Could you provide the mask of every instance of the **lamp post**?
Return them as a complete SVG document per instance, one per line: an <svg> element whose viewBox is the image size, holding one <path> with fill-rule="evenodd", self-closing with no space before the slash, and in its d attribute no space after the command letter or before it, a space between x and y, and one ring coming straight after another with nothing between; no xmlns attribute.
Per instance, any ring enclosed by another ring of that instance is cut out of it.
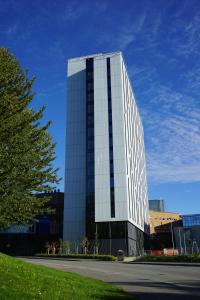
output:
<svg viewBox="0 0 200 300"><path fill-rule="evenodd" d="M112 250L112 242L111 237L112 239L111 234L111 222L109 222L109 249L110 247L109 251L111 256Z"/></svg>
<svg viewBox="0 0 200 300"><path fill-rule="evenodd" d="M179 228L179 240L181 252L181 256L183 252L182 244L181 233L181 228Z"/></svg>
<svg viewBox="0 0 200 300"><path fill-rule="evenodd" d="M173 232L172 221L171 223L171 230L172 240L173 254L174 256L174 237Z"/></svg>
<svg viewBox="0 0 200 300"><path fill-rule="evenodd" d="M185 231L184 234L184 253L186 256L187 253L186 242L185 235Z"/></svg>

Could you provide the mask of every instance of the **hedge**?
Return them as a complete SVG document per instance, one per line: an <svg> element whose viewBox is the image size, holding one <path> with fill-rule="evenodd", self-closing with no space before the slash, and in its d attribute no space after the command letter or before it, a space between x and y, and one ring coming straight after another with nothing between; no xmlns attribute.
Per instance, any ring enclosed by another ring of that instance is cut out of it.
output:
<svg viewBox="0 0 200 300"><path fill-rule="evenodd" d="M158 256L146 255L148 256L143 256L137 259L136 261L147 261L152 262L184 262L199 262L200 264L200 255L181 255L167 256L161 255L163 256Z"/></svg>
<svg viewBox="0 0 200 300"><path fill-rule="evenodd" d="M115 261L116 259L116 257L111 255L102 255L82 254L53 254L40 253L36 254L37 257L41 257L56 258L72 258L89 259L95 259L105 261Z"/></svg>

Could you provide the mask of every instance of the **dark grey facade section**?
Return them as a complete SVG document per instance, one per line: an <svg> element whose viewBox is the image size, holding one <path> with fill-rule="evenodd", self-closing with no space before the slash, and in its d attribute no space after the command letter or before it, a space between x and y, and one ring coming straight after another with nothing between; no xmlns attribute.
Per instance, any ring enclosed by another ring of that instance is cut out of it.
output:
<svg viewBox="0 0 200 300"><path fill-rule="evenodd" d="M90 243L89 250L92 254L97 244L98 246L98 254L106 254L117 255L118 250L123 250L126 256L138 256L143 255L144 251L144 244L147 237L145 233L129 222L125 221L117 221L113 222L100 222L95 224L96 236L99 238L95 240L95 234L89 236Z"/></svg>
<svg viewBox="0 0 200 300"><path fill-rule="evenodd" d="M95 171L94 150L94 63L93 58L87 58L86 61L86 159L85 157L86 163L86 237L90 237L91 233L96 229L94 224L95 220L95 180L94 176Z"/></svg>
<svg viewBox="0 0 200 300"><path fill-rule="evenodd" d="M114 218L115 216L115 198L114 179L114 169L113 150L113 138L112 119L112 98L111 81L110 58L107 58L107 83L108 103L108 109L109 135L109 159L110 179L110 198L111 214L111 218Z"/></svg>

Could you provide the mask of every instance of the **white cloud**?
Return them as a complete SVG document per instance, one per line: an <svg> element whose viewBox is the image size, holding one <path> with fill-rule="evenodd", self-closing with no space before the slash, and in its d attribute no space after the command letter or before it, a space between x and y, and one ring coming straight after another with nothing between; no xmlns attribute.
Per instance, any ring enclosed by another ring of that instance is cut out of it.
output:
<svg viewBox="0 0 200 300"><path fill-rule="evenodd" d="M83 14L88 10L88 6L83 3L80 3L79 1L73 0L75 1L67 2L65 8L63 12L63 19L66 21L76 20Z"/></svg>
<svg viewBox="0 0 200 300"><path fill-rule="evenodd" d="M200 107L193 98L182 94L167 87L157 86L157 91L155 90L155 96L151 99L149 99L149 105L146 106L144 118L147 156L148 174L149 180L153 182L187 182L200 181Z"/></svg>
<svg viewBox="0 0 200 300"><path fill-rule="evenodd" d="M200 40L200 16L198 11L197 14L187 23L186 23L182 21L176 22L176 26L172 27L172 28L169 33L174 33L176 34L176 38L175 38L171 41L171 45L173 49L175 49L176 54L182 55L183 56L188 57L193 54L199 54Z"/></svg>
<svg viewBox="0 0 200 300"><path fill-rule="evenodd" d="M89 12L94 15L102 12L105 12L107 8L107 3L105 2L100 2L96 1L92 2L92 1L81 2L78 0L73 0L69 2L69 1L66 2L65 7L63 11L63 15L62 16L64 21L74 21L78 19L84 15L85 14Z"/></svg>
<svg viewBox="0 0 200 300"><path fill-rule="evenodd" d="M12 25L7 28L6 27L5 33L7 36L11 36L16 34L18 27L18 25L16 24L14 24Z"/></svg>
<svg viewBox="0 0 200 300"><path fill-rule="evenodd" d="M120 21L120 25L117 26L115 23L115 29L114 27L113 31L109 31L109 30L105 32L100 34L98 38L99 43L102 44L108 43L115 49L123 50L127 49L129 45L133 43L136 39L138 35L143 29L144 25L145 25L146 15L147 14L143 13L136 19L132 20L132 14L126 16L126 18L121 18Z"/></svg>

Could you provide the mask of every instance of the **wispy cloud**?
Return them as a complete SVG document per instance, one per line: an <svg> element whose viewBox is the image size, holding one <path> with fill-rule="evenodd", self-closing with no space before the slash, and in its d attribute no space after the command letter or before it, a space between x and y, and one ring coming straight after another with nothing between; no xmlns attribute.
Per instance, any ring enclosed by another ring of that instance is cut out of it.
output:
<svg viewBox="0 0 200 300"><path fill-rule="evenodd" d="M193 98L182 94L167 87L158 86L154 96L149 101L145 115L144 121L146 130L146 140L148 172L149 180L155 182L187 182L200 181L200 108Z"/></svg>
<svg viewBox="0 0 200 300"><path fill-rule="evenodd" d="M200 63L196 62L195 66L188 71L189 72L184 73L182 77L184 78L186 82L186 86L191 92L191 93L195 94L199 96L200 88Z"/></svg>
<svg viewBox="0 0 200 300"><path fill-rule="evenodd" d="M107 9L107 3L102 1L103 2L96 1L92 2L92 1L81 2L77 0L73 0L71 1L67 1L64 8L62 15L64 21L74 21L85 15L86 13L91 12L92 14L93 15L103 12Z"/></svg>
<svg viewBox="0 0 200 300"><path fill-rule="evenodd" d="M176 22L176 26L172 27L172 28L169 33L175 34L176 38L170 41L169 39L169 42L171 42L171 45L175 51L176 54L181 55L187 57L191 56L189 55L199 54L200 42L200 16L199 12L197 12L192 19L187 22L187 23L183 22L183 20ZM170 34L169 37L170 39Z"/></svg>
<svg viewBox="0 0 200 300"><path fill-rule="evenodd" d="M131 44L136 40L138 34L140 33L144 26L146 18L146 13L144 13L134 20L131 20L131 18L132 14L128 15L120 20L120 25L116 25L114 29L106 31L100 34L98 38L98 42L102 45L103 44L109 43L111 47L115 48L116 49L125 50Z"/></svg>
<svg viewBox="0 0 200 300"><path fill-rule="evenodd" d="M63 13L63 19L67 21L76 20L82 15L86 12L88 11L88 6L83 3L82 3L79 1L73 0L75 1L67 2L66 3Z"/></svg>
<svg viewBox="0 0 200 300"><path fill-rule="evenodd" d="M18 27L18 25L16 24L14 24L10 26L5 30L5 34L8 36L11 36L16 34Z"/></svg>

